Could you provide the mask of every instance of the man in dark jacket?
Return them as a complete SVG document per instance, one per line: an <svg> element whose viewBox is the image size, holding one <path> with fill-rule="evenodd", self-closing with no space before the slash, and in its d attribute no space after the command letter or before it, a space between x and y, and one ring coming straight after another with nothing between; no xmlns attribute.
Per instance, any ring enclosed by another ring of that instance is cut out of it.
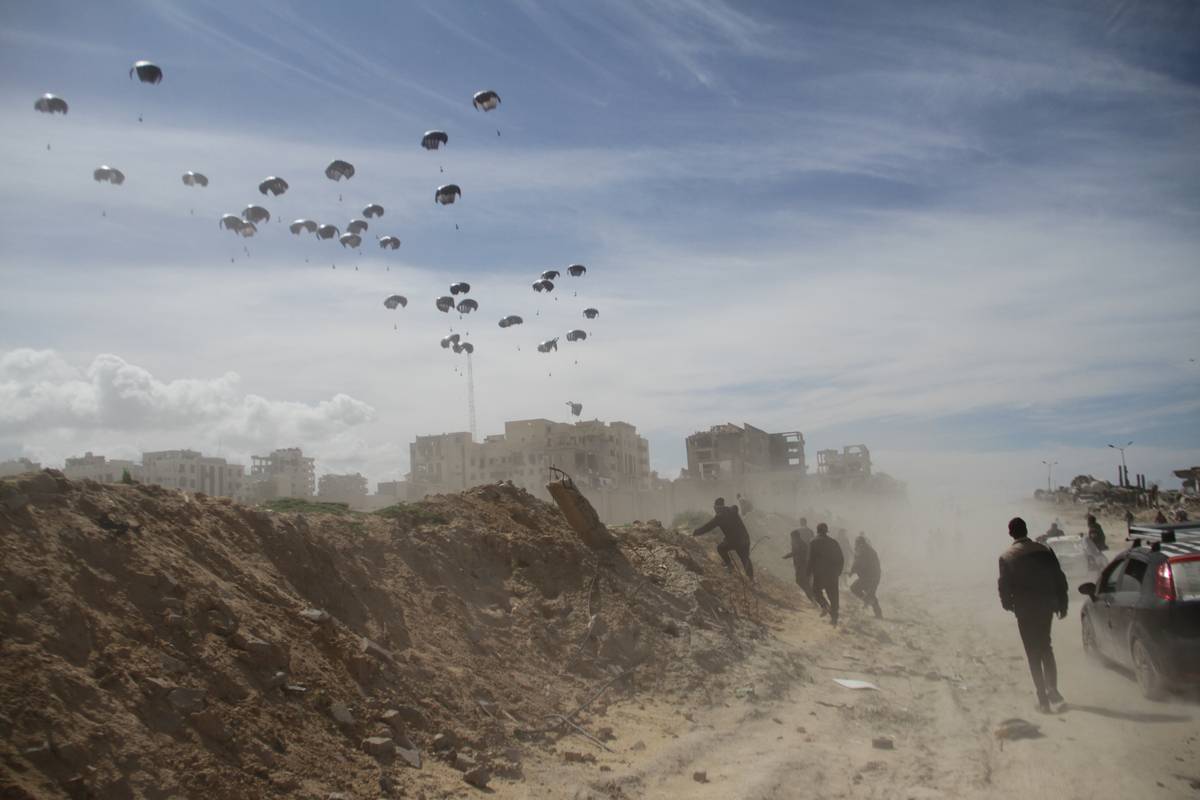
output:
<svg viewBox="0 0 1200 800"><path fill-rule="evenodd" d="M876 594L881 578L881 567L879 558L877 553L867 540L864 534L860 533L855 542L854 560L849 575L859 577L850 585L850 591L873 609L876 618L882 618L882 612Z"/></svg>
<svg viewBox="0 0 1200 800"><path fill-rule="evenodd" d="M733 564L729 553L732 549L738 554L747 576L753 581L753 568L750 558L750 538L736 506L726 506L724 499L719 497L714 503L714 518L692 532L694 536L702 535L716 528L720 528L724 537L716 548L728 571L733 572Z"/></svg>
<svg viewBox="0 0 1200 800"><path fill-rule="evenodd" d="M1016 517L1009 522L1009 534L1015 542L1000 556L998 587L1002 607L1015 614L1037 694L1039 708L1048 712L1052 705L1065 702L1057 689L1057 670L1051 643L1051 624L1054 612L1064 619L1068 608L1067 581L1056 557L1051 549L1028 538L1027 526L1023 519Z"/></svg>
<svg viewBox="0 0 1200 800"><path fill-rule="evenodd" d="M809 547L814 535L812 530L807 527L807 519L802 517L799 521L800 527L791 531L790 536L791 548L790 552L781 558L786 559L792 559L796 583L810 600L814 600L808 571Z"/></svg>
<svg viewBox="0 0 1200 800"><path fill-rule="evenodd" d="M1086 518L1087 524L1087 537L1096 546L1097 550L1102 552L1107 550L1106 537L1103 529L1096 519L1094 515L1088 514Z"/></svg>
<svg viewBox="0 0 1200 800"><path fill-rule="evenodd" d="M808 571L814 596L822 610L822 614L829 613L833 626L837 625L839 606L838 581L844 567L844 558L841 548L836 541L828 536L828 526L824 523L819 523L816 534L809 547Z"/></svg>

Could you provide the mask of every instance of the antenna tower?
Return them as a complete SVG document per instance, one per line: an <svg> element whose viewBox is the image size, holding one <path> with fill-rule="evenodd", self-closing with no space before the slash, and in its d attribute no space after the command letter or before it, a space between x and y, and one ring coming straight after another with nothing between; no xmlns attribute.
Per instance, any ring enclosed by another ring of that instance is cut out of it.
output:
<svg viewBox="0 0 1200 800"><path fill-rule="evenodd" d="M468 402L469 424L469 428L473 441L477 440L477 431L474 384L472 358L471 353L467 353Z"/></svg>

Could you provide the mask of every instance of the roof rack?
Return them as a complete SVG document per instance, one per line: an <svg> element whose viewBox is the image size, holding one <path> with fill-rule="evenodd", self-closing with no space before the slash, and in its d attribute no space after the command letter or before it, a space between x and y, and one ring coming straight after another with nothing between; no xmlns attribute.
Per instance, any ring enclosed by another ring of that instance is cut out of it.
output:
<svg viewBox="0 0 1200 800"><path fill-rule="evenodd" d="M1191 555L1200 554L1200 522L1192 521L1187 522L1160 524L1135 524L1129 526L1127 539L1133 548L1141 547L1145 543L1151 551L1160 551L1169 555Z"/></svg>

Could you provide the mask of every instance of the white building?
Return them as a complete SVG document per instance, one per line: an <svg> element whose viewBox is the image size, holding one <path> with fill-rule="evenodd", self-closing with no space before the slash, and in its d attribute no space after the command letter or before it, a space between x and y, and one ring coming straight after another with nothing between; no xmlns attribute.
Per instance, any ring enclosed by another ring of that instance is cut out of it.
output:
<svg viewBox="0 0 1200 800"><path fill-rule="evenodd" d="M264 501L280 498L310 499L314 497L316 488L314 458L304 456L300 448L275 449L269 456L252 456L249 493L254 501Z"/></svg>
<svg viewBox="0 0 1200 800"><path fill-rule="evenodd" d="M143 452L142 481L170 488L238 499L245 499L245 465L229 464L224 458L203 456L199 451L185 450Z"/></svg>
<svg viewBox="0 0 1200 800"><path fill-rule="evenodd" d="M143 469L141 465L129 460L109 459L102 455L95 455L89 450L84 456L67 458L63 470L64 475L71 480L81 480L88 479L104 483L120 483L126 471L133 480L142 480Z"/></svg>
<svg viewBox="0 0 1200 800"><path fill-rule="evenodd" d="M321 501L345 503L356 510L365 507L368 495L368 481L366 477L358 473L351 474L324 474L319 478L317 498Z"/></svg>
<svg viewBox="0 0 1200 800"><path fill-rule="evenodd" d="M23 457L12 460L0 461L0 478L32 472L40 471L43 466L39 463L35 462Z"/></svg>

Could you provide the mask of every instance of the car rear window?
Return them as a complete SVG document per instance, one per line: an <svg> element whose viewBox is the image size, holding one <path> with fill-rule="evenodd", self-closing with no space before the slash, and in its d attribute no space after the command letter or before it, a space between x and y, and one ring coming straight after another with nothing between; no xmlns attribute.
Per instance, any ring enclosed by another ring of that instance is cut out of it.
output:
<svg viewBox="0 0 1200 800"><path fill-rule="evenodd" d="M1176 594L1177 598L1182 601L1189 601L1200 600L1200 558L1183 561L1173 561L1171 565Z"/></svg>
<svg viewBox="0 0 1200 800"><path fill-rule="evenodd" d="M1051 548L1058 555L1080 555L1083 551L1082 542L1079 540L1060 540L1058 541L1051 541L1048 543Z"/></svg>

